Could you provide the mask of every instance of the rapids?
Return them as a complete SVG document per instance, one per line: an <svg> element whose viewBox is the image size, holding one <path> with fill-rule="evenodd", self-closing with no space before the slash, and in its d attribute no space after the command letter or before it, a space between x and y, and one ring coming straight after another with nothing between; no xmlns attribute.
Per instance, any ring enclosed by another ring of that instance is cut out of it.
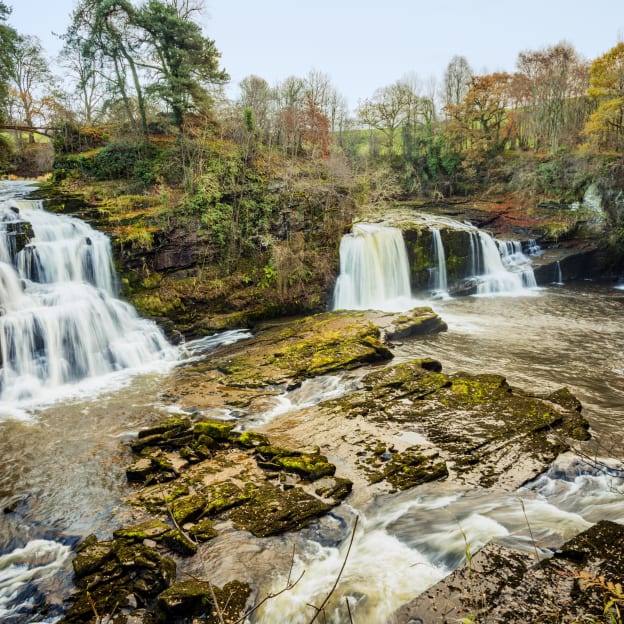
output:
<svg viewBox="0 0 624 624"><path fill-rule="evenodd" d="M582 451L612 467L594 466L572 453L562 456L545 474L514 493L454 487L441 482L377 497L363 495L340 506L301 532L261 540L231 528L206 545L204 562L179 562L180 573L208 574L217 586L237 577L253 580L258 597L283 588L290 572L293 579L306 572L294 588L273 599L251 618L251 622L308 622L314 613L306 604L320 604L329 593L346 558L346 566L326 612L328 623L349 623L346 600L358 624L390 623L393 610L464 562L466 555L491 540L544 554L601 518L624 522L624 480L616 462L624 455L624 334L622 330L623 290L587 283L535 288L527 276L531 264L516 246L495 246L499 258L486 258L481 234L474 230L472 271L510 289L489 288L479 296L437 299L430 303L449 325L448 332L394 346L395 362L414 357L433 357L442 361L445 371L494 372L505 374L512 385L542 393L566 385L582 401L595 438ZM8 512L0 515L0 620L16 624L56 621L62 614L63 602L71 588L71 549L90 532L106 539L113 529L130 520L131 512L121 501L128 490L124 472L130 456L123 442L132 439L139 428L171 412L160 395L165 377L177 360L203 358L220 343L246 339L248 332L230 332L172 349L156 328L115 297L115 278L110 268L107 240L72 218L59 219L71 237L58 245L73 266L51 269L44 257L48 234L38 233L37 219L48 221L39 204L14 197L27 191L26 186L0 185L0 199L10 203L24 217L32 211L36 240L28 261L16 260L9 250L2 259L5 317L40 319L49 300L61 319L81 296L74 289L85 289L87 301L97 298L132 338L119 338L125 350L146 340L150 351L134 360L115 356L105 372L72 365L68 378L38 374L52 365L38 366L17 396L3 389L0 424L0 508ZM336 307L409 306L425 301L413 298L404 269L400 242L394 233L378 235L376 226L361 225L340 249L350 273L341 275L336 291ZM286 414L358 387L358 372L313 379L278 397L266 412L236 415L240 425L260 428ZM371 270L382 280L369 284L357 262L368 262L364 242L377 246ZM103 325L98 319L76 330L82 346L89 344L90 327ZM37 352L38 363L62 351L62 343ZM356 515L359 519L348 559L347 554ZM53 298L47 289L57 289L70 295ZM33 335L45 337L40 320ZM387 268L392 272L391 288L386 283ZM17 364L12 364L11 373L19 380Z"/></svg>

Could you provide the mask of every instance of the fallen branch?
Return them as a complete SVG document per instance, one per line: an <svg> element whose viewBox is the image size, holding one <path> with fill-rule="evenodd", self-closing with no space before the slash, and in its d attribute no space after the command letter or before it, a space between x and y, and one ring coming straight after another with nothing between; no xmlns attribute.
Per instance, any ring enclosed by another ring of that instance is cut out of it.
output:
<svg viewBox="0 0 624 624"><path fill-rule="evenodd" d="M313 624L319 615L324 609L337 587L346 565L353 544L356 531L358 524L359 517L356 516L348 548L340 570L330 591L321 604L320 607L313 605L308 605L316 609L316 612L308 624Z"/></svg>

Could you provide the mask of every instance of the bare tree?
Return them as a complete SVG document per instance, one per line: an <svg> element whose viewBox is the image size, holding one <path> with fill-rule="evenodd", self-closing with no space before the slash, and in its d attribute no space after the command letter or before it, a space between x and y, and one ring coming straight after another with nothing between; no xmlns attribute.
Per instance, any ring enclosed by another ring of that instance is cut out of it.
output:
<svg viewBox="0 0 624 624"><path fill-rule="evenodd" d="M445 105L459 106L468 92L470 80L473 76L473 72L467 60L464 56L456 56L452 58L447 67L444 76L444 91Z"/></svg>

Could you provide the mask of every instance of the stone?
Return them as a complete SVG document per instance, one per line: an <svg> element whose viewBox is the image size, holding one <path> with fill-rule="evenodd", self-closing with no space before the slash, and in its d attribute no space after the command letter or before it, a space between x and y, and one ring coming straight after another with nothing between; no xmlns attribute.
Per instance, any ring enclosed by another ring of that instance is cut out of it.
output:
<svg viewBox="0 0 624 624"><path fill-rule="evenodd" d="M525 622L529 624L542 624L548 622L618 622L616 608L622 609L624 598L621 587L624 582L624 526L613 522L602 521L563 544L551 558L535 562L535 554L491 544L480 550L469 562L401 608L395 613L392 621L398 624L407 624L415 618L425 622L452 623L470 618L474 621L486 621L490 624L506 624L510 622Z"/></svg>

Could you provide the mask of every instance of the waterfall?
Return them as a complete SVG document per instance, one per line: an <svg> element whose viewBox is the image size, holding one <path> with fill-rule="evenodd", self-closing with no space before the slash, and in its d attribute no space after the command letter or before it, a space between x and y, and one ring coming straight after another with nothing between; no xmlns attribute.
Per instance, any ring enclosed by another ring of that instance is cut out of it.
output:
<svg viewBox="0 0 624 624"><path fill-rule="evenodd" d="M563 283L562 272L560 264L560 261L556 261L555 267L555 271L553 284L558 285L564 285Z"/></svg>
<svg viewBox="0 0 624 624"><path fill-rule="evenodd" d="M479 236L477 231L469 231L470 255L470 272L469 277L474 277L480 274L481 270L481 253L480 255L481 246Z"/></svg>
<svg viewBox="0 0 624 624"><path fill-rule="evenodd" d="M435 295L447 295L448 293L446 264L445 253L439 228L431 228L433 244L434 260L435 265L431 270L431 281L432 290Z"/></svg>
<svg viewBox="0 0 624 624"><path fill-rule="evenodd" d="M120 370L140 368L151 362L174 359L177 352L168 343L155 323L140 318L131 306L115 297L116 283L108 238L75 218L47 213L42 208L41 202L8 199L0 203L0 343L0 401L7 402L43 399L53 389L88 378L97 377ZM9 226L17 221L29 223L35 236L16 254Z"/></svg>
<svg viewBox="0 0 624 624"><path fill-rule="evenodd" d="M359 309L401 310L411 306L406 303L411 297L410 274L409 263L401 229L366 223L358 223L353 226L351 234L343 236L340 246L340 272L334 291L334 309Z"/></svg>
<svg viewBox="0 0 624 624"><path fill-rule="evenodd" d="M533 288L537 286L530 261L522 252L521 243L514 241L495 241L488 233L479 231L478 235L480 244L482 267L482 272L478 277L477 294L518 293L527 288Z"/></svg>

